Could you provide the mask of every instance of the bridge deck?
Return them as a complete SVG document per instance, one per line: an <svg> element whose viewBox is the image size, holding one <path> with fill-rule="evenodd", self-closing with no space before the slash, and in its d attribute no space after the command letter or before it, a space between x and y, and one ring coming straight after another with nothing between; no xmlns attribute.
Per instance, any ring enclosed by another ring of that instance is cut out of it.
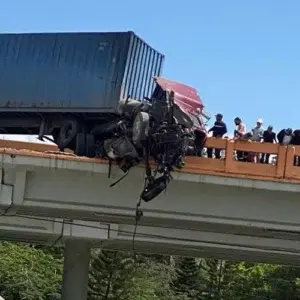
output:
<svg viewBox="0 0 300 300"><path fill-rule="evenodd" d="M250 247L248 239L258 238L260 244L264 238L266 242L260 251L266 251L266 255L270 255L270 249L281 248L286 251L296 250L295 260L300 260L298 256L300 252L299 244L300 228L299 214L300 206L298 194L300 190L299 167L293 166L293 156L300 154L297 147L235 142L225 140L209 139L207 146L226 149L228 153L238 150L272 153L279 156L277 165L269 165L238 162L233 159L233 154L222 160L193 157L188 157L185 169L174 173L174 178L166 194L162 194L155 200L143 205L144 214L138 228L156 227L153 231L162 234L165 229L168 236L173 229L175 237L179 235L181 230L189 230L208 233L199 240L208 242L210 236L214 234L226 234L227 236L216 235L216 240L224 240L232 238L232 246ZM134 213L139 194L143 186L143 180L140 180L144 173L143 168L134 168L126 179L115 188L108 187L122 172L114 167L112 171L112 178L108 178L108 165L105 161L76 156L71 153L65 154L57 154L56 146L10 141L0 141L0 159L2 172L0 174L0 209L7 227L7 216L25 215L118 224L128 229L135 224ZM110 247L130 247L132 243L131 235L122 236L122 241L111 241ZM139 242L142 249L154 242L143 237ZM157 240L157 252L166 245ZM181 251L180 246L170 243L179 248L175 251ZM284 241L276 244L274 239ZM191 243L190 254L194 254ZM194 247L199 249L200 244ZM228 249L235 250L226 245Z"/></svg>
<svg viewBox="0 0 300 300"><path fill-rule="evenodd" d="M186 165L180 172L186 173L210 175L234 178L254 179L268 181L273 181L287 183L300 183L300 166L294 166L294 157L300 156L300 147L296 146L283 146L276 144L269 144L263 143L236 141L221 139L210 138L207 142L206 147L222 149L226 150L226 157L223 159L215 159L200 157L186 157ZM92 159L84 157L78 157L69 152L65 154L59 153L56 145L42 144L36 144L18 141L0 140L0 153L48 158L52 158L56 157L63 160L77 161L100 164L109 162L99 159ZM277 158L277 165L269 164L253 163L236 161L233 154L236 151L242 151L249 152L274 154Z"/></svg>

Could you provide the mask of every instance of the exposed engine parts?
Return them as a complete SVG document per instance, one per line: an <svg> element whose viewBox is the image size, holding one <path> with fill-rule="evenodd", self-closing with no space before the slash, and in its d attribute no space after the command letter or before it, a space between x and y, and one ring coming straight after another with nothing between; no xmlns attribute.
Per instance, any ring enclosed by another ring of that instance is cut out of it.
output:
<svg viewBox="0 0 300 300"><path fill-rule="evenodd" d="M84 116L68 115L59 122L59 126L50 118L42 121L39 137L43 137L50 127L53 140L61 150L65 148L73 149L76 155L81 156L104 158L116 163L125 174L122 178L110 186L113 186L126 176L131 168L141 163L145 165L146 170L145 187L141 194L141 199L147 202L153 199L166 189L172 178L171 174L174 169L180 169L185 165L185 155L199 155L205 143L207 135L202 117L203 105L195 89L184 85L161 78L155 78L156 86L151 98L147 98L142 101L128 99L120 101L116 111L110 114L95 115L90 119L84 119Z"/></svg>
<svg viewBox="0 0 300 300"><path fill-rule="evenodd" d="M141 194L141 199L147 202L153 199L166 189L168 184L172 178L171 173L175 168L183 168L186 154L194 154L199 152L205 141L205 133L199 134L195 128L193 122L174 102L174 91L166 92L161 99L151 99L151 101L141 102L130 100L121 103L119 108L122 119L118 124L116 124L109 137L99 142L97 146L97 153L101 156L117 162L121 170L126 173L134 166L141 162L145 162L146 174L146 182L145 187ZM150 166L150 160L154 161L156 166L153 171ZM101 132L110 132L103 128Z"/></svg>

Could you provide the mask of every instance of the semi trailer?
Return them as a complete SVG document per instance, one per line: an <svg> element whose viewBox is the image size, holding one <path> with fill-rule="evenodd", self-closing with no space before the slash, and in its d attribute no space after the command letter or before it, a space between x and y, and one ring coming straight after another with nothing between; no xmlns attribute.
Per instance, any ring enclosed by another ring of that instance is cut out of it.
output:
<svg viewBox="0 0 300 300"><path fill-rule="evenodd" d="M170 179L170 173L174 167L181 168L184 164L184 155L200 153L206 138L204 122L203 104L196 90L184 84L166 79L161 76L165 57L132 32L83 32L79 33L26 33L0 34L0 134L37 134L41 140L49 135L53 136L53 140L62 151L66 148L73 150L77 155L92 157L105 157L118 163L124 173L143 159L146 163L148 182L142 196L144 200L149 201L163 190ZM152 175L149 163L151 157L157 164L156 173L161 174L158 179Z"/></svg>

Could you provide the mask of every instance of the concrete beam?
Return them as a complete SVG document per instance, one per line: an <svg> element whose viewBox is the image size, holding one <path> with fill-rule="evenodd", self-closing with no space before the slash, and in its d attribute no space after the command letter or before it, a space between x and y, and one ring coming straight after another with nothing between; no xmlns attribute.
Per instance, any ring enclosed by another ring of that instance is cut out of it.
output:
<svg viewBox="0 0 300 300"><path fill-rule="evenodd" d="M238 179L177 173L174 180L170 185L166 193L148 203L143 203L144 215L141 221L141 225L150 226L156 226L169 228L202 230L215 232L250 235L262 237L289 238L300 233L300 220L297 215L300 210L300 203L298 199L299 185L295 184ZM93 163L85 159L75 160L60 159L56 156L41 157L1 154L3 177L1 188L4 194L0 198L0 208L6 213L21 213L30 215L124 224L135 224L134 215L136 203L143 186L143 172L142 168L136 168L131 171L129 176L113 188L108 186L122 175L115 167L112 173L112 178L107 178L108 172L108 165Z"/></svg>
<svg viewBox="0 0 300 300"><path fill-rule="evenodd" d="M135 246L135 250L142 253L155 254L176 255L219 259L237 261L244 261L262 263L278 264L283 265L300 266L300 256L294 253L278 251L247 251L247 249L236 247L238 248L228 248L222 249L210 245L192 248L181 245L173 245L168 247L163 243L144 242L137 240ZM105 248L115 250L126 250L128 251L132 250L132 241L123 242L121 243L113 242L102 245Z"/></svg>
<svg viewBox="0 0 300 300"><path fill-rule="evenodd" d="M212 257L221 259L242 260L275 263L300 265L300 246L297 240L290 241L270 238L255 238L248 236L216 233L188 230L171 229L155 227L138 226L135 241L135 250L147 253L160 253L172 255L189 255L201 257ZM133 250L133 233L134 227L130 225L102 224L95 222L86 222L73 220L73 224L65 224L63 229L61 221L52 219L45 220L31 219L16 217L4 217L0 225L0 239L52 245L56 240L60 246L69 241L77 241L83 243L87 243L95 247L103 247L108 249L125 250Z"/></svg>
<svg viewBox="0 0 300 300"><path fill-rule="evenodd" d="M106 224L107 223L92 222L77 220L65 220L57 218L43 218L27 216L2 216L0 219L0 239L14 241L48 244L52 244L56 241L61 244L68 240L78 240L88 242L98 242L116 237L118 232L118 225ZM113 227L116 230L112 230Z"/></svg>
<svg viewBox="0 0 300 300"><path fill-rule="evenodd" d="M195 230L187 229L183 230L179 229L142 226L138 226L136 230L136 235L143 241L151 242L151 241L155 242L163 240L166 245L171 244L179 244L177 245L196 247L204 243L213 244L227 247L245 247L251 249L260 249L262 250L295 252L300 254L300 243L299 236L295 239L291 240L287 239L282 239L267 237L257 237L249 235L225 233L220 233L208 232L204 230ZM132 240L135 226L129 225L118 225L118 234L117 239L128 240Z"/></svg>

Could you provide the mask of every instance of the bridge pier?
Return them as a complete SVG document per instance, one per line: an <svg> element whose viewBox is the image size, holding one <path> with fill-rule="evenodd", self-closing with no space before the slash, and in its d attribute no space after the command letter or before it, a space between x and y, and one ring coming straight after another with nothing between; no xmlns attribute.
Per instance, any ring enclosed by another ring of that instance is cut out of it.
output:
<svg viewBox="0 0 300 300"><path fill-rule="evenodd" d="M88 282L89 266L91 250L90 244L86 242L82 241L67 241L65 245L64 256L63 286L62 291L62 300L86 300L88 291Z"/></svg>

